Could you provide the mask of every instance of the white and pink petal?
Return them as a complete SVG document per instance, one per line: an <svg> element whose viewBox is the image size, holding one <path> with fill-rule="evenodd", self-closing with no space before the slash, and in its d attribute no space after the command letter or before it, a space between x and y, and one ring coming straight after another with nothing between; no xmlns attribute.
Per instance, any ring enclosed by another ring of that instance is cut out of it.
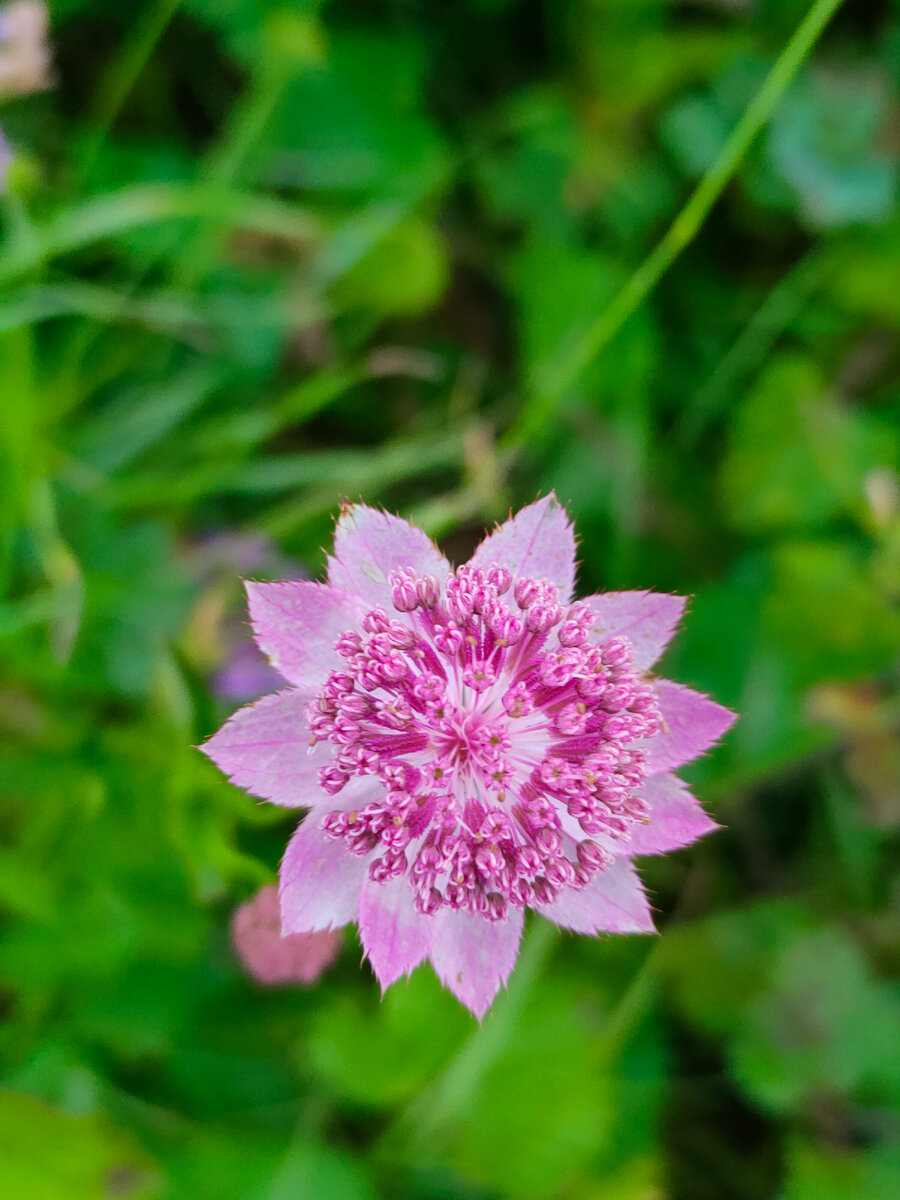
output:
<svg viewBox="0 0 900 1200"><path fill-rule="evenodd" d="M286 689L269 695L239 710L200 748L234 783L261 798L286 807L310 807L328 797L319 786L318 774L320 767L328 763L333 750L325 743L310 747L310 733L305 711L310 693L296 689Z"/></svg>
<svg viewBox="0 0 900 1200"><path fill-rule="evenodd" d="M517 959L524 919L521 911L511 907L505 920L493 921L444 907L433 917L434 929L430 958L440 980L480 1020L509 976Z"/></svg>
<svg viewBox="0 0 900 1200"><path fill-rule="evenodd" d="M577 933L592 935L605 931L615 933L651 933L655 931L649 903L640 880L631 863L625 858L618 858L608 867L596 874L587 886L578 890L566 889L554 903L537 906L537 911L558 925Z"/></svg>
<svg viewBox="0 0 900 1200"><path fill-rule="evenodd" d="M345 506L336 526L333 557L328 559L328 576L330 584L363 600L368 608L380 606L392 612L391 591L388 581L392 572L411 567L417 574L435 575L442 585L450 569L449 563L424 532L400 518L362 504Z"/></svg>
<svg viewBox="0 0 900 1200"><path fill-rule="evenodd" d="M655 683L663 724L662 731L646 741L645 748L649 773L654 774L672 771L698 757L713 746L731 726L736 718L735 714L699 692L667 680L660 680Z"/></svg>
<svg viewBox="0 0 900 1200"><path fill-rule="evenodd" d="M563 602L567 603L571 598L575 582L576 552L574 533L567 512L552 493L519 511L480 543L471 560L471 564L485 569L493 565L505 566L514 575L546 580L558 587Z"/></svg>
<svg viewBox="0 0 900 1200"><path fill-rule="evenodd" d="M262 583L248 581L246 585L250 615L257 643L278 671L293 685L316 693L331 671L339 669L343 661L334 646L343 632L357 627L367 607L350 593L328 585L309 581Z"/></svg>
<svg viewBox="0 0 900 1200"><path fill-rule="evenodd" d="M286 935L340 927L357 918L363 881L367 870L367 859L349 853L344 843L328 836L322 829L316 814L312 812L299 826L288 845L279 871L279 889L282 933Z"/></svg>
<svg viewBox="0 0 900 1200"><path fill-rule="evenodd" d="M367 878L363 884L359 912L359 930L364 949L383 991L404 975L410 974L428 955L434 934L435 917L421 915L413 905L413 890L407 877L401 875L382 884Z"/></svg>
<svg viewBox="0 0 900 1200"><path fill-rule="evenodd" d="M594 612L595 620L590 639L601 642L613 637L626 636L632 644L634 665L641 671L648 670L660 657L671 638L683 614L686 602L684 597L662 593L635 591L625 591L595 594L580 601Z"/></svg>
<svg viewBox="0 0 900 1200"><path fill-rule="evenodd" d="M646 855L666 853L688 845L719 827L705 811L681 779L669 772L649 777L639 794L651 810L648 824L637 824L632 827L629 841L619 845L630 855Z"/></svg>

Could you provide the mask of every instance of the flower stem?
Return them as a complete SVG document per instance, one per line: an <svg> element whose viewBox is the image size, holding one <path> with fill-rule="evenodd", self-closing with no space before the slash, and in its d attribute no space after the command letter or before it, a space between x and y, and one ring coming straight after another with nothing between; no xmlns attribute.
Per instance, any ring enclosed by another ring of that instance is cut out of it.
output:
<svg viewBox="0 0 900 1200"><path fill-rule="evenodd" d="M433 1135L463 1115L480 1083L501 1056L511 1041L521 1012L557 941L558 930L551 922L541 919L532 925L527 935L508 989L497 1000L492 1010L464 1043L445 1071L402 1112L389 1131L387 1140L420 1143L432 1140Z"/></svg>
<svg viewBox="0 0 900 1200"><path fill-rule="evenodd" d="M129 94L145 68L160 39L181 5L182 0L158 0L145 10L112 70L103 78L94 104L93 131L80 157L78 181L80 187L91 176L106 140Z"/></svg>
<svg viewBox="0 0 900 1200"><path fill-rule="evenodd" d="M659 949L661 942L657 940L634 975L612 1012L604 1030L602 1049L605 1063L609 1063L624 1047L642 1016L648 1009L655 984Z"/></svg>
<svg viewBox="0 0 900 1200"><path fill-rule="evenodd" d="M521 447L544 426L570 385L613 338L682 251L694 240L716 200L734 175L749 148L843 0L814 0L803 21L793 34L716 158L663 237L608 305L558 363L539 374L518 418L502 440L505 446Z"/></svg>
<svg viewBox="0 0 900 1200"><path fill-rule="evenodd" d="M498 998L491 1012L464 1043L442 1074L404 1109L382 1137L381 1146L389 1157L402 1147L404 1153L417 1146L433 1149L443 1136L469 1109L481 1083L503 1054L513 1039L521 1013L557 942L559 931L551 922L541 919L531 925L507 992ZM609 1066L624 1047L648 1005L655 983L659 942L646 956L610 1015L603 1033L601 1050L603 1062Z"/></svg>

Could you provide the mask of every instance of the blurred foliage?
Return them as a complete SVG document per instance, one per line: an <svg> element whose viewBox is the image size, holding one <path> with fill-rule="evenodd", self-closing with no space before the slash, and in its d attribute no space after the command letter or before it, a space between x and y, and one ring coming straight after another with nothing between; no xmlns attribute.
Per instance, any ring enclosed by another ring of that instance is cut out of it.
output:
<svg viewBox="0 0 900 1200"><path fill-rule="evenodd" d="M0 299L0 1178L3 1194L37 1200L114 1198L493 1200L891 1200L900 1193L900 879L896 855L900 813L900 214L897 207L900 4L845 2L692 244L601 354L567 386L538 433L520 437L516 420L537 379L562 366L708 170L807 7L798 0L330 0L61 0L51 5L55 87L3 102L0 122L15 152L5 190ZM229 711L212 682L245 638L238 576L267 573L245 538L317 574L340 496L363 497L419 520L461 560L486 524L552 486L571 506L582 542L581 588L654 587L693 595L688 622L665 662L669 672L735 707L743 717L723 747L692 769L692 781L726 828L698 847L643 865L664 933L659 941L556 939L536 921L509 990L479 1029L424 969L381 1000L354 941L316 989L259 990L241 974L226 932L234 906L273 876L292 821L230 788L193 749Z"/></svg>

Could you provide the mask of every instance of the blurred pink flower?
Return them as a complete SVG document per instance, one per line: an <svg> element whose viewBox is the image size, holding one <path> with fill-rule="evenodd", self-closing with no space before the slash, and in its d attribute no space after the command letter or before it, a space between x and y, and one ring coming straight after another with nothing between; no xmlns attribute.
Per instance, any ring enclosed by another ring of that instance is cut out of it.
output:
<svg viewBox="0 0 900 1200"><path fill-rule="evenodd" d="M194 647L218 663L211 680L213 694L224 700L239 702L254 700L280 686L282 680L255 643L246 637L246 615L242 604L238 612L239 590L235 589L236 575L256 574L290 580L310 578L301 564L283 555L272 540L259 533L219 531L209 534L191 548L188 559L193 576L202 591L192 630Z"/></svg>
<svg viewBox="0 0 900 1200"><path fill-rule="evenodd" d="M323 931L282 935L278 890L273 884L262 888L256 895L237 909L232 920L232 938L236 952L247 972L263 985L308 984L314 983L338 955L343 939L338 931Z"/></svg>
<svg viewBox="0 0 900 1200"><path fill-rule="evenodd" d="M51 52L48 41L49 16L46 5L39 0L16 0L0 9L0 95L17 96L47 89L53 85Z"/></svg>
<svg viewBox="0 0 900 1200"><path fill-rule="evenodd" d="M229 647L228 656L221 668L216 674L213 681L213 691L220 699L235 702L253 700L278 687L282 681L278 673L264 657L254 643L246 641Z"/></svg>
<svg viewBox="0 0 900 1200"><path fill-rule="evenodd" d="M241 710L202 748L235 783L276 804L312 810L293 836L280 867L282 928L289 933L336 928L357 919L364 949L383 988L429 957L443 983L480 1017L515 965L526 907L579 934L652 932L650 908L631 859L687 845L716 826L672 771L703 753L733 723L734 715L704 696L648 674L683 614L683 598L643 592L605 593L572 604L576 542L566 513L552 495L520 511L481 543L470 562L454 571L423 532L396 518L364 506L346 507L338 523L327 583L248 583L250 613L258 643L291 686Z"/></svg>

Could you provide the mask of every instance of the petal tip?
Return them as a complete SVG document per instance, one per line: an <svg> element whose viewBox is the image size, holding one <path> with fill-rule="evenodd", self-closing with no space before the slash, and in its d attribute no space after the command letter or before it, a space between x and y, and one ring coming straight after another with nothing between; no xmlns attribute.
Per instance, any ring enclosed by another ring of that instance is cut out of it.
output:
<svg viewBox="0 0 900 1200"><path fill-rule="evenodd" d="M574 532L568 513L552 491L510 515L506 521L487 534L476 549L470 562L475 566L503 565L516 575L544 579L556 585L566 603L570 600L575 582L576 556Z"/></svg>
<svg viewBox="0 0 900 1200"><path fill-rule="evenodd" d="M737 714L714 701L703 693L665 679L658 679L656 684L663 724L660 732L650 739L647 749L649 767L651 775L676 769L708 752L718 742L737 720Z"/></svg>

